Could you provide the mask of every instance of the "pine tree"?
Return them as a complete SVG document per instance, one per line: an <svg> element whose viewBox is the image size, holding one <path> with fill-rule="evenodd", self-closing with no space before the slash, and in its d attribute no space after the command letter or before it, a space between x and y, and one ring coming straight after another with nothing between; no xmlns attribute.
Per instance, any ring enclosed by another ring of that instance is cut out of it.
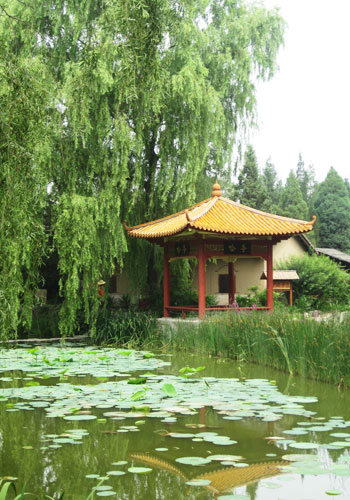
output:
<svg viewBox="0 0 350 500"><path fill-rule="evenodd" d="M293 170L291 170L287 179L285 185L281 194L281 215L287 216L293 218L304 220L308 220L308 207L305 201L304 201L298 180Z"/></svg>
<svg viewBox="0 0 350 500"><path fill-rule="evenodd" d="M305 167L305 163L302 157L301 153L299 153L299 157L297 165L296 174L304 201L305 201L309 208L309 217L313 215L313 197L315 189L315 171L313 165L309 165L308 167Z"/></svg>
<svg viewBox="0 0 350 500"><path fill-rule="evenodd" d="M318 187L314 202L317 218L318 247L334 248L348 253L350 249L350 199L349 192L344 181L338 174L333 166L328 173L326 178Z"/></svg>
<svg viewBox="0 0 350 500"><path fill-rule="evenodd" d="M252 146L249 144L245 153L243 166L238 177L237 193L238 193L240 203L247 205L253 208L261 209L266 198L266 193L259 172L257 160L255 152Z"/></svg>
<svg viewBox="0 0 350 500"><path fill-rule="evenodd" d="M281 209L280 208L280 200L282 189L282 183L280 179L278 179L277 172L275 166L272 164L271 159L268 159L263 170L262 175L262 181L266 195L266 198L262 206L262 210L271 213L279 214Z"/></svg>

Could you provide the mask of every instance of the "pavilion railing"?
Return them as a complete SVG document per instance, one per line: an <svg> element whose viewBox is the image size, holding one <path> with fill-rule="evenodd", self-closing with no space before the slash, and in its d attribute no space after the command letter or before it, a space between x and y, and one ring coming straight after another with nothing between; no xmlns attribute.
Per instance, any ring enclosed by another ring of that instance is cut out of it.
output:
<svg viewBox="0 0 350 500"><path fill-rule="evenodd" d="M230 311L238 312L241 311L268 311L271 309L267 307L250 306L252 307L234 307L230 305L217 305L213 306L206 306L205 311L212 312L223 311L221 312ZM198 306L167 306L166 308L169 313L177 311L186 313L187 312L198 312Z"/></svg>

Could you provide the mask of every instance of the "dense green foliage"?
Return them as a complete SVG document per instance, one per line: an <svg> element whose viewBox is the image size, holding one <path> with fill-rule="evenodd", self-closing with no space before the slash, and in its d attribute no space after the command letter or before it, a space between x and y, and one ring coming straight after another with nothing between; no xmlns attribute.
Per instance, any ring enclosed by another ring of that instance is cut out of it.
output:
<svg viewBox="0 0 350 500"><path fill-rule="evenodd" d="M265 166L262 170L259 167L254 149L249 145L245 154L245 160L239 173L237 182L232 189L237 199L242 203L247 205L267 212L303 220L311 220L313 213L313 206L314 190L315 186L313 169L312 165L306 168L300 154L296 172L291 170L284 185L278 177L276 169L270 159L267 160Z"/></svg>
<svg viewBox="0 0 350 500"><path fill-rule="evenodd" d="M313 243L318 247L333 248L346 252L350 252L350 196L349 181L340 177L332 166L326 179L318 185L315 181L315 169L313 165L306 166L300 153L295 171L291 170L284 185L278 178L276 169L269 158L264 168L260 170L253 147L248 145L244 162L237 178L237 182L230 185L229 192L242 203L267 212L303 220L311 220L313 216L317 215L317 222L312 233L308 235Z"/></svg>
<svg viewBox="0 0 350 500"><path fill-rule="evenodd" d="M347 307L350 303L350 274L339 267L339 265L325 256L319 255L310 255L312 256L293 257L286 261L280 262L278 267L281 269L293 269L297 271L300 280L293 281L293 287L295 302L296 305L304 309L326 309L339 307L340 305Z"/></svg>
<svg viewBox="0 0 350 500"><path fill-rule="evenodd" d="M299 185L301 191L302 197L308 207L309 212L308 217L311 219L314 214L314 207L313 205L316 185L315 180L315 170L313 165L306 166L301 154L299 154L299 157L296 170L296 175Z"/></svg>
<svg viewBox="0 0 350 500"><path fill-rule="evenodd" d="M238 177L237 193L240 201L240 203L255 208L261 207L266 199L267 194L264 189L264 185L259 175L258 165L256 155L254 149L250 146L248 146L244 158L244 162Z"/></svg>
<svg viewBox="0 0 350 500"><path fill-rule="evenodd" d="M77 2L73 0L24 1L20 0L2 0L1 5L0 28L0 110L0 334L2 338L15 335L19 323L30 324L35 290L41 286L40 273L43 259L51 252L57 257L62 300L60 332L70 335L77 324L77 312L83 310L86 323L94 327L99 308L96 284L101 276L106 277L113 272L116 260L122 266L127 244L121 222L125 217L129 224L160 216L195 201L199 176L220 173L230 161L238 127L248 125L255 114L255 80L271 78L276 68L276 55L282 40L284 23L278 13L241 0L149 0ZM128 272L139 289L147 281L158 285L161 277L157 271L158 256L154 247L135 241L130 243Z"/></svg>
<svg viewBox="0 0 350 500"><path fill-rule="evenodd" d="M98 315L96 326L96 333L94 339L97 344L107 344L137 346L143 345L152 341L156 335L157 329L156 319L151 314L147 313L136 312L132 310L126 311L111 308L107 308Z"/></svg>
<svg viewBox="0 0 350 500"><path fill-rule="evenodd" d="M258 312L248 313L240 313L232 312L214 316L208 321L202 322L196 331L191 327L181 326L171 340L172 347L178 350L188 350L208 353L212 355L229 357L240 362L244 374L244 363L249 362L254 362L286 371L292 374L298 374L315 379L338 384L350 385L350 340L349 336L350 320L348 316L342 323L335 321L317 321L313 319L301 319L284 313L274 313L267 315Z"/></svg>
<svg viewBox="0 0 350 500"><path fill-rule="evenodd" d="M316 213L319 219L317 227L319 246L327 248L335 248L346 252L350 252L350 197L349 192L343 180L337 173L334 168L331 168L324 182L320 184L316 192L314 204Z"/></svg>
<svg viewBox="0 0 350 500"><path fill-rule="evenodd" d="M292 170L288 177L284 188L281 194L280 202L281 214L290 217L305 220L307 220L308 216L308 207L306 203L303 198L299 183L295 174Z"/></svg>
<svg viewBox="0 0 350 500"><path fill-rule="evenodd" d="M260 208L265 211L272 213L279 213L279 202L282 190L282 182L278 179L277 172L275 168L270 159L268 159L262 172L261 179L266 196Z"/></svg>

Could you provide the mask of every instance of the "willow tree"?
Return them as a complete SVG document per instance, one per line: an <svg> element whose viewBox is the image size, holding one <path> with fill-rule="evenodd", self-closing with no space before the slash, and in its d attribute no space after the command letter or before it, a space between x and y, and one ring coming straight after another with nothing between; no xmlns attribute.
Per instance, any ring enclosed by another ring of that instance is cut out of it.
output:
<svg viewBox="0 0 350 500"><path fill-rule="evenodd" d="M93 325L98 311L97 280L111 272L116 262L122 263L127 247L121 223L123 216L131 223L162 215L194 200L199 178L209 172L220 173L225 165L229 165L238 127L249 123L254 117L256 79L268 79L275 72L277 51L282 41L284 23L276 11L269 11L241 0L97 0L93 2L81 0L0 0L1 126L0 130L1 188L0 267L1 333L3 337L15 332L19 321L29 322L35 289L40 285L39 269L44 255L54 249L57 253L62 298L61 332L69 335L74 329L77 311L83 308L86 322ZM133 267L141 277L150 253L136 248L133 255L142 256Z"/></svg>

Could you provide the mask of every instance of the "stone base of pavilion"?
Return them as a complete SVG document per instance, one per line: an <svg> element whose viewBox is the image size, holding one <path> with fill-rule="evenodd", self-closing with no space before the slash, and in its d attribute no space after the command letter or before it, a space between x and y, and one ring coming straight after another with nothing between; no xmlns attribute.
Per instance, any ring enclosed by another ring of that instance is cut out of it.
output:
<svg viewBox="0 0 350 500"><path fill-rule="evenodd" d="M206 306L204 314L214 312L226 312L231 311L238 312L261 311L272 311L272 307L260 307L256 306L250 307L240 307L229 305L215 305L213 306ZM164 319L170 319L171 313L181 313L182 317L179 321L187 319L187 313L194 313L199 314L199 306L167 306L166 308L167 316L164 316ZM200 318L205 319L205 315L201 315Z"/></svg>
<svg viewBox="0 0 350 500"><path fill-rule="evenodd" d="M210 320L210 315L204 316L201 320L198 316L198 307L184 306L169 306L169 311L181 312L182 316L172 317L166 317L158 318L157 322L163 333L169 337L171 337L172 333L176 333L181 328L186 328L197 329L201 322L206 320ZM221 306L210 306L206 308L206 313L215 312L226 312L230 311L239 313L240 312L263 311L268 311L268 307L243 307ZM196 316L188 317L186 313L196 312Z"/></svg>
<svg viewBox="0 0 350 500"><path fill-rule="evenodd" d="M157 319L158 326L162 329L162 333L170 337L172 333L176 333L179 328L187 327L197 329L202 320L197 317L188 318L184 319L180 317L171 318L169 317L163 317Z"/></svg>

